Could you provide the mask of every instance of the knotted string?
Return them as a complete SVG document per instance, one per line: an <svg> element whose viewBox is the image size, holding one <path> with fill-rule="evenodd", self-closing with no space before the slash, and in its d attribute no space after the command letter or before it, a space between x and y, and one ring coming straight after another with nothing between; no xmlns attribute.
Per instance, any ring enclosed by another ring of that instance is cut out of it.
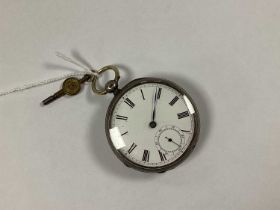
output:
<svg viewBox="0 0 280 210"><path fill-rule="evenodd" d="M56 56L79 67L83 69L84 70L79 70L79 72L71 73L56 77L40 81L27 84L4 91L0 91L0 97L3 96L8 95L12 93L19 92L29 89L45 85L59 81L65 79L69 77L82 76L86 74L89 74L93 76L91 77L98 76L98 72L96 70L92 69L90 69L75 61L70 58L59 52L56 52Z"/></svg>

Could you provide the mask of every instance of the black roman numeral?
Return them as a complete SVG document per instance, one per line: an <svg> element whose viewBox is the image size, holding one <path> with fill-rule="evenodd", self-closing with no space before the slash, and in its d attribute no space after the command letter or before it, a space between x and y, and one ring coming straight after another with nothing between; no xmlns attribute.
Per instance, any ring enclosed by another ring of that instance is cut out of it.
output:
<svg viewBox="0 0 280 210"><path fill-rule="evenodd" d="M128 151L129 155L137 146L134 142L129 149Z"/></svg>
<svg viewBox="0 0 280 210"><path fill-rule="evenodd" d="M119 115L116 115L116 119L123 120L127 121L128 117Z"/></svg>
<svg viewBox="0 0 280 210"><path fill-rule="evenodd" d="M186 112L178 113L177 115L179 120L180 119L186 117L190 116L189 115L188 111L184 111Z"/></svg>
<svg viewBox="0 0 280 210"><path fill-rule="evenodd" d="M161 161L167 160L166 159L166 158L165 154L158 150Z"/></svg>
<svg viewBox="0 0 280 210"><path fill-rule="evenodd" d="M132 108L136 105L128 98L126 98L124 102L129 106Z"/></svg>
<svg viewBox="0 0 280 210"><path fill-rule="evenodd" d="M120 135L122 136L128 133L128 131L127 131L124 133Z"/></svg>
<svg viewBox="0 0 280 210"><path fill-rule="evenodd" d="M160 99L161 94L162 90L162 88L159 88L157 94L157 99Z"/></svg>
<svg viewBox="0 0 280 210"><path fill-rule="evenodd" d="M145 100L144 94L142 88L141 91L140 89L143 100Z"/></svg>
<svg viewBox="0 0 280 210"><path fill-rule="evenodd" d="M169 105L173 106L178 100L179 98L180 97L176 96L170 101Z"/></svg>
<svg viewBox="0 0 280 210"><path fill-rule="evenodd" d="M142 160L143 161L149 162L149 156L150 152L148 150L144 150Z"/></svg>

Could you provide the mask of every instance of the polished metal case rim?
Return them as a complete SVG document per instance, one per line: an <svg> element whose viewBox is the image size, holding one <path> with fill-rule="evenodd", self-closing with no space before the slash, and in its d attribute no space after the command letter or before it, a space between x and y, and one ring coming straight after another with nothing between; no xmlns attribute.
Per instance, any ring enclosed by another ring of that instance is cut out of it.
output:
<svg viewBox="0 0 280 210"><path fill-rule="evenodd" d="M105 128L107 139L111 148L115 154L118 158L120 160L127 166L143 172L156 172L160 173L174 168L184 161L189 155L193 150L198 140L200 127L200 123L198 110L194 102L188 93L182 88L176 84L168 80L158 78L146 77L144 78L139 78L132 81L126 85L121 89L115 92L115 95L110 104L107 111L106 115L105 124ZM113 111L117 103L122 97L126 92L135 87L144 84L148 83L156 83L166 85L176 90L182 94L187 96L194 108L195 112L193 115L195 128L194 129L193 137L190 144L186 150L179 158L172 162L166 165L157 167L149 167L140 165L130 160L114 147L110 135L109 130L111 127L111 123Z"/></svg>

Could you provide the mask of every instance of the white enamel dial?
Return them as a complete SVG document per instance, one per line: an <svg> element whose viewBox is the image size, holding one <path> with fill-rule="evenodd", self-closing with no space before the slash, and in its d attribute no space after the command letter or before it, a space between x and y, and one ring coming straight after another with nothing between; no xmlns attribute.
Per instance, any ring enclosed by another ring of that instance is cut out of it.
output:
<svg viewBox="0 0 280 210"><path fill-rule="evenodd" d="M169 164L177 160L187 149L193 137L195 127L194 118L195 110L188 97L170 86L158 83L146 83L134 87L126 92L117 102L112 112L110 130L111 138L116 149L125 157L136 164L147 167L161 167Z"/></svg>

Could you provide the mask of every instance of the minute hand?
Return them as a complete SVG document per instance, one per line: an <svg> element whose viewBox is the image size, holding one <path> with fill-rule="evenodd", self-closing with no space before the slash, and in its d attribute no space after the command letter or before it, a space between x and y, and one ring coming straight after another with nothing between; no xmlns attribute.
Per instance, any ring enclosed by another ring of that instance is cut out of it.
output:
<svg viewBox="0 0 280 210"><path fill-rule="evenodd" d="M152 122L155 122L156 112L157 98L158 100L157 94L158 96L158 88L156 88L153 98L153 102L152 117Z"/></svg>

